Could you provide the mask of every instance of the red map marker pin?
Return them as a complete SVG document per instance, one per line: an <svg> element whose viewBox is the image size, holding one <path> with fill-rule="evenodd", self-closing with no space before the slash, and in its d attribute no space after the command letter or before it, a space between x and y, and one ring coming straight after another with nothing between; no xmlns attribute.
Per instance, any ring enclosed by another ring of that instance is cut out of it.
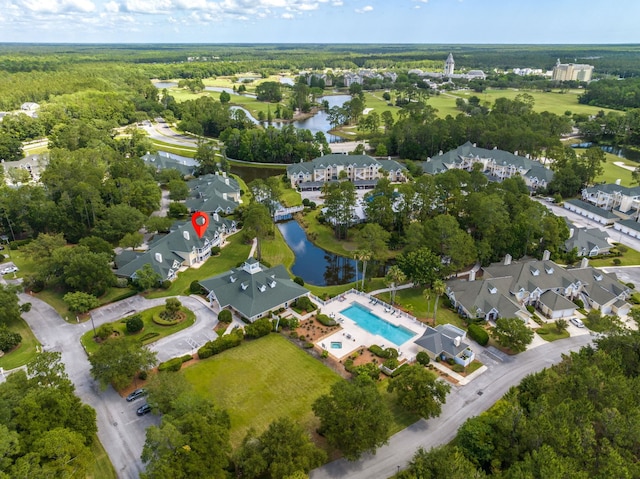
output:
<svg viewBox="0 0 640 479"><path fill-rule="evenodd" d="M207 214L202 212L197 212L192 215L191 221L195 231L199 238L201 238L205 232L209 224L209 218Z"/></svg>

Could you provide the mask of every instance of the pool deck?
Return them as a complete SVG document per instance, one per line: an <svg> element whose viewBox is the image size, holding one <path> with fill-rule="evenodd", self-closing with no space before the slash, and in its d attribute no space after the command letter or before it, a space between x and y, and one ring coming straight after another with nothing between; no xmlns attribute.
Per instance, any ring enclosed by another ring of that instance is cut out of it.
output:
<svg viewBox="0 0 640 479"><path fill-rule="evenodd" d="M316 346L327 350L329 354L338 359L343 359L355 351L364 347L365 349L374 344L384 348L397 348L401 357L413 361L420 348L413 342L420 337L426 329L426 325L406 314L391 308L387 305L378 301L377 305L372 302L374 298L362 293L349 292L331 300L321 307L321 312L336 320L342 329L317 341ZM399 346L381 336L369 332L361 328L352 320L339 313L354 304L358 303L382 319L394 325L403 327L415 333L413 337ZM331 346L331 342L342 342L342 348L336 349Z"/></svg>

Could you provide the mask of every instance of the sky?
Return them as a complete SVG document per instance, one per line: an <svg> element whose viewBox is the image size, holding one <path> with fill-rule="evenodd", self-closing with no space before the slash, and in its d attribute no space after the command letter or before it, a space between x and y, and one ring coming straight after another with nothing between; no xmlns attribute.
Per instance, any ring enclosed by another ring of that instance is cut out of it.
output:
<svg viewBox="0 0 640 479"><path fill-rule="evenodd" d="M640 0L0 0L0 42L57 43L395 43L484 44L488 43L571 44L595 43L599 44L640 43L640 30L636 27L640 13Z"/></svg>

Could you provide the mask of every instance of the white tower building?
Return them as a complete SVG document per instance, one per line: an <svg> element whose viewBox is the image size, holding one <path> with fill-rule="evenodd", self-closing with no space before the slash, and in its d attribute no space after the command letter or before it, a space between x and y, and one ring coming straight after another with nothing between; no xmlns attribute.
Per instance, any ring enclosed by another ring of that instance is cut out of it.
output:
<svg viewBox="0 0 640 479"><path fill-rule="evenodd" d="M454 67L455 63L452 54L450 53L447 58L445 62L444 69L444 76L449 77L453 75L454 73Z"/></svg>

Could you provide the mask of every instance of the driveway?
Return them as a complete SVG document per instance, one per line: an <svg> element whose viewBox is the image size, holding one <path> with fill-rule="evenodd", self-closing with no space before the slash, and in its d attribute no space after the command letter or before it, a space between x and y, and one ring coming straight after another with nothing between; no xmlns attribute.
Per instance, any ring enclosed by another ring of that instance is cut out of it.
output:
<svg viewBox="0 0 640 479"><path fill-rule="evenodd" d="M98 436L110 458L119 478L137 479L144 468L140 457L144 444L147 427L159 423L159 417L151 414L141 417L137 416L135 410L145 402L141 399L128 404L111 386L102 392L90 374L90 364L79 339L84 333L92 328L91 321L75 324L66 323L50 305L27 294L20 294L20 302L32 302L32 310L22 315L46 350L61 352L66 371L76 388L76 392L81 399L97 411ZM196 314L196 322L190 327L153 344L150 349L157 351L159 361L193 352L197 344L215 336L213 329L217 321L217 315L207 307L206 303L194 297L181 297L179 300ZM140 296L136 296L93 310L92 315L96 328L105 323L119 319L130 314L164 304L166 298L148 300Z"/></svg>
<svg viewBox="0 0 640 479"><path fill-rule="evenodd" d="M427 450L450 442L456 434L457 430L468 418L478 415L490 407L507 392L510 387L519 383L525 376L534 373L561 361L561 355L571 351L575 351L590 343L592 339L592 335L580 335L574 337L545 344L510 358L504 362L494 361L487 362L488 370L468 385L453 387L442 410L441 416L427 421L421 420L393 436L387 445L379 449L375 455L367 455L358 461L351 462L341 459L328 464L311 472L310 479L327 479L336 478L365 479L387 478L396 474L399 468L404 469L420 446Z"/></svg>

